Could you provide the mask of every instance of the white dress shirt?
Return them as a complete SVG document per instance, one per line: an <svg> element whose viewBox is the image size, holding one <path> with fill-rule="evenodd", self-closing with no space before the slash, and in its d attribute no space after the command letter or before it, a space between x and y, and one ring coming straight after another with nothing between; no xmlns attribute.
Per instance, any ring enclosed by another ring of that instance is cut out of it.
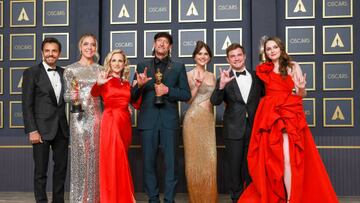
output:
<svg viewBox="0 0 360 203"><path fill-rule="evenodd" d="M48 71L49 67L50 69L51 67L43 61L42 63L49 78L52 86L55 93L56 99L57 99L57 103L59 103L60 96L62 85L61 86L61 81L59 73L56 71Z"/></svg>
<svg viewBox="0 0 360 203"><path fill-rule="evenodd" d="M233 72L235 77L242 96L245 103L247 103L248 98L250 91L252 83L252 78L250 72L245 69L247 68L243 69L246 71L246 75L238 75L240 76L236 77L236 72L234 69Z"/></svg>

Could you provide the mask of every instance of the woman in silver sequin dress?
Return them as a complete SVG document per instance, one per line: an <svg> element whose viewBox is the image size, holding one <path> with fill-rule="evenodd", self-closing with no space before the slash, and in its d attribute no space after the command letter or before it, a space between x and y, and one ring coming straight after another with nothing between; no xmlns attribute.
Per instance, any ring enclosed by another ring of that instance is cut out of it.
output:
<svg viewBox="0 0 360 203"><path fill-rule="evenodd" d="M100 99L91 96L90 91L96 81L98 73L102 67L96 63L97 59L97 42L96 37L92 34L84 34L79 41L79 48L81 55L80 60L66 67L64 72L65 90L64 99L70 103L72 107L75 103L80 103L83 111L79 113L70 113L70 134L71 154L70 199L70 203L99 203L99 176L98 172L99 164L99 133L101 114Z"/></svg>
<svg viewBox="0 0 360 203"><path fill-rule="evenodd" d="M198 41L193 54L193 58L196 63L196 67L187 73L188 80L191 91L192 97L189 103L191 104L185 115L183 126L183 134L185 158L185 170L187 183L189 194L189 203L195 203L200 202L213 203L217 203L217 189L216 172L217 156L216 147L215 124L213 110L213 106L210 102L210 98L216 84L216 80L214 75L205 69L206 65L210 62L212 55L211 51L208 45L201 41Z"/></svg>

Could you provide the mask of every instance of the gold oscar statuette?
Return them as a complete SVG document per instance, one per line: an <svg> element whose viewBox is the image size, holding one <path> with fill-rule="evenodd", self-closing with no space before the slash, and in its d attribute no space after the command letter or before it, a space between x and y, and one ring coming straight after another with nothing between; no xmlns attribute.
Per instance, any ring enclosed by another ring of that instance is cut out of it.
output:
<svg viewBox="0 0 360 203"><path fill-rule="evenodd" d="M156 73L155 74L155 83L158 85L160 85L162 82L163 75L160 70L160 68L158 68ZM155 99L154 102L157 106L158 105L164 104L164 100L163 96L155 95Z"/></svg>
<svg viewBox="0 0 360 203"><path fill-rule="evenodd" d="M73 80L71 82L73 96L72 103L71 113L78 113L83 112L83 111L80 100L80 87L78 81L74 77Z"/></svg>

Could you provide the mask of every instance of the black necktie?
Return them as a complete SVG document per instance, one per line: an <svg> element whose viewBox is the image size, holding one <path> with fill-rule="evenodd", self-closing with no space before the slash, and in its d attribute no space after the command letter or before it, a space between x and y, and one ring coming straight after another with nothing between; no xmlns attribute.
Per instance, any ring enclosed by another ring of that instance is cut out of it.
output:
<svg viewBox="0 0 360 203"><path fill-rule="evenodd" d="M47 71L57 71L57 68L48 68Z"/></svg>
<svg viewBox="0 0 360 203"><path fill-rule="evenodd" d="M235 72L237 77L241 76L239 75L244 75L245 76L246 75L246 71L241 71L243 72Z"/></svg>

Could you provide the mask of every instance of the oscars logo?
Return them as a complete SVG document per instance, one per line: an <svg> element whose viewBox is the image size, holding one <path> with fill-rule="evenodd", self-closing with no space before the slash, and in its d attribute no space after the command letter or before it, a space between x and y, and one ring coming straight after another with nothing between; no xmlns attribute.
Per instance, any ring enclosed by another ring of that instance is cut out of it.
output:
<svg viewBox="0 0 360 203"><path fill-rule="evenodd" d="M194 2L192 2L186 14L186 16L192 16L190 15L198 16L199 15L197 10L194 4Z"/></svg>
<svg viewBox="0 0 360 203"><path fill-rule="evenodd" d="M128 11L125 5L126 4L123 4L118 16L118 18L120 18L124 17L129 18L130 16Z"/></svg>
<svg viewBox="0 0 360 203"><path fill-rule="evenodd" d="M221 50L222 50L226 51L227 47L232 44L232 43L228 35L227 34L225 41L224 42Z"/></svg>
<svg viewBox="0 0 360 203"><path fill-rule="evenodd" d="M336 46L343 48L341 47L345 47L343 41L342 43L342 39L340 37L339 33L336 33L336 35L331 45L331 49L332 48L338 47Z"/></svg>
<svg viewBox="0 0 360 203"><path fill-rule="evenodd" d="M295 13L300 12L304 12L305 14L306 10L306 9L302 1L300 0L297 2L297 3L293 12Z"/></svg>
<svg viewBox="0 0 360 203"><path fill-rule="evenodd" d="M337 106L334 113L333 114L332 118L330 119L333 120L345 120L345 119L344 115L339 106Z"/></svg>
<svg viewBox="0 0 360 203"><path fill-rule="evenodd" d="M22 8L22 9L19 15L17 20L20 22L23 21L30 21L30 20L25 10L25 8Z"/></svg>

